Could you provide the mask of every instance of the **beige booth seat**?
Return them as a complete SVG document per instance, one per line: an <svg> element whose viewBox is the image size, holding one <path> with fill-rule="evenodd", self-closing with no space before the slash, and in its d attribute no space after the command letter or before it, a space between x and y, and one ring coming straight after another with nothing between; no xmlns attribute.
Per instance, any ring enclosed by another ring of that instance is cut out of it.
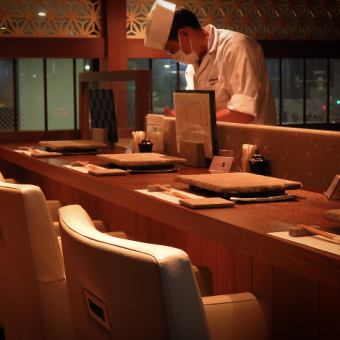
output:
<svg viewBox="0 0 340 340"><path fill-rule="evenodd" d="M255 297L249 293L201 298L191 267L190 261L186 253L176 248L150 244L117 238L97 231L86 212L78 205L71 205L59 209L65 266L74 333L77 339L172 339L180 340L219 339L266 339L266 323L259 303Z"/></svg>
<svg viewBox="0 0 340 340"><path fill-rule="evenodd" d="M0 266L1 270L0 293L1 319L7 340L28 339L73 339L72 334L62 253L58 243L44 195L39 187L31 185L10 184L1 182L0 187Z"/></svg>

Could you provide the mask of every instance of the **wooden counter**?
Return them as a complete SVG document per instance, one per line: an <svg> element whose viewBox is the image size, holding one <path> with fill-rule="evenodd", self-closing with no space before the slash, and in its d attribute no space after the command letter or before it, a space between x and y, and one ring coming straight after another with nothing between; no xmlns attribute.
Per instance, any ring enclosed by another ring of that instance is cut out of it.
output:
<svg viewBox="0 0 340 340"><path fill-rule="evenodd" d="M312 224L327 227L336 227L336 223L326 220L323 216L324 210L340 208L340 201L329 201L321 194L301 190L291 191L298 196L296 201L236 205L232 208L210 209L198 211L159 200L134 191L155 183L167 183L181 189L186 188L184 184L175 182L176 173L154 174L130 174L126 176L108 177L97 177L70 170L61 166L76 160L86 160L98 164L103 162L95 156L70 156L36 159L13 152L13 145L1 145L0 150L0 170L10 177L16 177L22 182L33 183L41 186L47 198L58 198L65 204L78 203L84 206L94 218L100 218L110 225L110 229L124 229L136 239L179 247L187 251L195 264L209 267L213 274L215 294L235 292L249 290L262 298L269 308L273 339L325 339L334 334L339 334L340 328L337 321L340 316L340 310L337 305L340 297L340 256L335 255L267 235L268 232L288 230L289 226L298 223ZM178 173L185 174L207 171L183 167Z"/></svg>

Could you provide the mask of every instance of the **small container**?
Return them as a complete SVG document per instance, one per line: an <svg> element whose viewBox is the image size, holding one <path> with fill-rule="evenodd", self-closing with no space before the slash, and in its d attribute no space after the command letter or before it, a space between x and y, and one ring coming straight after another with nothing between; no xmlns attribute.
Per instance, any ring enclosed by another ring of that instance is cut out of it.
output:
<svg viewBox="0 0 340 340"><path fill-rule="evenodd" d="M153 145L149 139L143 139L139 145L138 143L139 150L141 153L152 152Z"/></svg>
<svg viewBox="0 0 340 340"><path fill-rule="evenodd" d="M249 160L248 162L250 170L253 173L261 175L266 175L268 166L268 161L264 159L263 155L259 154L254 154Z"/></svg>

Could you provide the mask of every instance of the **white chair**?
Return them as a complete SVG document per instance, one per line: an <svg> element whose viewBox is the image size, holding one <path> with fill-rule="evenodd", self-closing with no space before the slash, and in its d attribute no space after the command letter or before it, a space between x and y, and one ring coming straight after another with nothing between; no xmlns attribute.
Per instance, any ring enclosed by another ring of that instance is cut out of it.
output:
<svg viewBox="0 0 340 340"><path fill-rule="evenodd" d="M190 261L186 253L176 248L150 244L117 238L97 231L86 212L78 205L64 206L59 210L64 257L74 333L77 339L174 339L178 340L223 339L266 339L266 322L259 303L255 297L249 293L216 296L201 298L191 267Z"/></svg>
<svg viewBox="0 0 340 340"><path fill-rule="evenodd" d="M57 200L47 200L46 202L52 218L53 222L56 222L55 227L57 228L58 224L59 226L58 219L58 210L61 206L60 202ZM18 183L16 179L12 178L5 178L1 172L0 170L0 182L11 183L16 184Z"/></svg>
<svg viewBox="0 0 340 340"><path fill-rule="evenodd" d="M0 303L2 310L1 317L5 333L6 340L31 339L73 339L70 317L63 260L62 253L54 230L51 216L47 206L45 198L40 188L32 185L11 184L1 182L0 187L0 266L1 270L0 291Z"/></svg>
<svg viewBox="0 0 340 340"><path fill-rule="evenodd" d="M16 180L12 178L5 178L1 172L0 173L0 182L15 183L16 183Z"/></svg>
<svg viewBox="0 0 340 340"><path fill-rule="evenodd" d="M48 207L54 226L55 230L57 233L58 236L59 234L59 223L58 210L61 206L61 204L59 200L46 200L46 203ZM97 229L101 231L106 232L106 227L103 222L104 221L98 220L93 220L94 223ZM0 182L4 182L9 183L18 184L17 180L13 178L5 178L1 172L0 170ZM115 236L118 237L128 237L122 232L120 231L116 233L120 233L122 234Z"/></svg>

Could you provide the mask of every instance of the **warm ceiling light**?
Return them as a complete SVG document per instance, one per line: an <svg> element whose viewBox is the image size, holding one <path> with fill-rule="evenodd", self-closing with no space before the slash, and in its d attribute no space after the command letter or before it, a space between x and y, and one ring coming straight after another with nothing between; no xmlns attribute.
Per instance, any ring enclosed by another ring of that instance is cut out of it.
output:
<svg viewBox="0 0 340 340"><path fill-rule="evenodd" d="M6 30L6 27L4 26L3 25L0 29L2 30Z"/></svg>
<svg viewBox="0 0 340 340"><path fill-rule="evenodd" d="M48 14L44 11L40 11L37 13L39 15L37 16L44 17Z"/></svg>

